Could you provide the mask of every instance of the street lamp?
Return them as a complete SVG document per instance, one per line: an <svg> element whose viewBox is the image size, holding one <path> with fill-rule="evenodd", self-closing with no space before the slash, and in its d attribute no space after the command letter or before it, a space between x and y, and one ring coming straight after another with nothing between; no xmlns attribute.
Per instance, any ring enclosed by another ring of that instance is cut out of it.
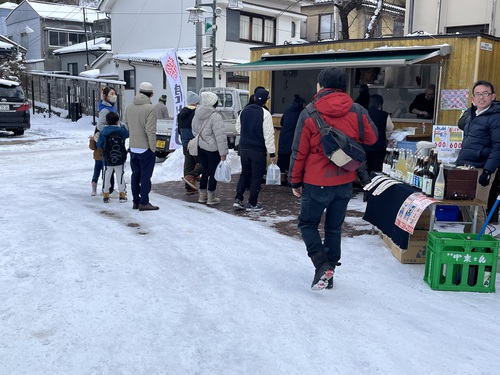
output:
<svg viewBox="0 0 500 375"><path fill-rule="evenodd" d="M196 0L195 7L191 7L186 9L189 13L188 22L193 22L196 26L196 91L199 92L203 84L202 47L202 38L203 34L202 29L202 23L205 21L205 35L211 35L212 59L212 83L215 87L216 77L216 32L217 28L216 23L216 18L220 15L222 11L220 7L217 7L217 1L213 0L212 3L206 3L202 4L200 0ZM228 7L230 9L242 9L242 2L239 0L229 0ZM202 7L204 6L210 7L212 12L212 22L204 20L203 14L211 11Z"/></svg>

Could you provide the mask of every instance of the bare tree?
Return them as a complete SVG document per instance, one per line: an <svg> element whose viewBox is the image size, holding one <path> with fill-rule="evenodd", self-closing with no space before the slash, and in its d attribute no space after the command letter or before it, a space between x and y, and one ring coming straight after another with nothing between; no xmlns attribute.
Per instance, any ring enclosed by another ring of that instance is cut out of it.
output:
<svg viewBox="0 0 500 375"><path fill-rule="evenodd" d="M346 40L350 38L349 33L349 29L348 16L351 11L362 5L363 0L334 0L334 6L338 8L339 12L339 16L341 23L341 27L342 39Z"/></svg>
<svg viewBox="0 0 500 375"><path fill-rule="evenodd" d="M377 0L377 4L374 13L370 19L370 21L367 26L367 28L365 32L365 39L373 38L376 28L381 18L382 14L382 9L384 2L384 0Z"/></svg>

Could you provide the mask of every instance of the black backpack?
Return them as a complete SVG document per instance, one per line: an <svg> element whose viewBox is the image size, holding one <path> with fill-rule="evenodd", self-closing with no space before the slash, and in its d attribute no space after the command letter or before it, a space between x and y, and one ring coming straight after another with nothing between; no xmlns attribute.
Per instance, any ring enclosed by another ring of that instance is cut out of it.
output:
<svg viewBox="0 0 500 375"><path fill-rule="evenodd" d="M114 131L106 136L106 144L104 152L104 156L106 165L111 166L116 166L124 164L127 158L127 151L125 147L125 139L120 135L119 131Z"/></svg>

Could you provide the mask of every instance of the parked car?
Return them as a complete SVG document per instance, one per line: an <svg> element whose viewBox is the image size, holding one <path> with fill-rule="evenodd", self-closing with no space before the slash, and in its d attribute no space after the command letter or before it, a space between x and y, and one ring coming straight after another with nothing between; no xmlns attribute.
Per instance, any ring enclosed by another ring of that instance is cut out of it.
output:
<svg viewBox="0 0 500 375"><path fill-rule="evenodd" d="M20 83L10 80L0 79L0 130L12 131L16 135L23 135L25 130L30 128L30 105L20 84Z"/></svg>
<svg viewBox="0 0 500 375"><path fill-rule="evenodd" d="M236 131L235 124L240 112L248 104L249 95L248 91L229 87L219 87L215 88L202 88L199 92L210 91L218 95L219 99L219 103L216 111L221 114L225 125L229 148L237 148L239 141L239 135ZM174 150L169 148L173 124L173 119L168 120L157 120L157 141L156 145L157 149L156 153L158 158L163 158ZM180 145L180 137L175 141Z"/></svg>

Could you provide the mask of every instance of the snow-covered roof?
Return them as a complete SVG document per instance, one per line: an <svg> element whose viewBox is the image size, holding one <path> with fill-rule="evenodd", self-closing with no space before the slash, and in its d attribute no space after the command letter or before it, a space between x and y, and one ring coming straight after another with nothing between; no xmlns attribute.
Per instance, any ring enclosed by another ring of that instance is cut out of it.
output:
<svg viewBox="0 0 500 375"><path fill-rule="evenodd" d="M116 54L112 56L116 60L128 61L141 62L151 63L156 62L160 62L161 57L168 53L172 48L167 48L165 49L153 49L143 50L138 52L132 53L128 53ZM177 55L179 64L184 65L196 65L196 48L177 48ZM203 61L203 66L212 66L212 61ZM204 53L212 49L204 49L203 53Z"/></svg>
<svg viewBox="0 0 500 375"><path fill-rule="evenodd" d="M0 9L7 9L11 10L15 9L18 5L18 4L10 2L6 2L2 4L0 4Z"/></svg>
<svg viewBox="0 0 500 375"><path fill-rule="evenodd" d="M87 42L78 43L70 46L64 47L54 50L54 55L66 54L79 52L83 52L87 50L92 51L110 51L112 46L108 43L110 40L109 38L101 37L100 38L92 39Z"/></svg>
<svg viewBox="0 0 500 375"><path fill-rule="evenodd" d="M0 41L0 49L11 49L15 47L11 44L6 42Z"/></svg>
<svg viewBox="0 0 500 375"><path fill-rule="evenodd" d="M83 8L79 6L61 4L37 2L33 1L25 0L35 11L41 18L48 19L64 20L69 21L82 22L84 21L83 14ZM85 9L86 22L92 22L96 20L106 18L105 14L94 9L86 8Z"/></svg>

